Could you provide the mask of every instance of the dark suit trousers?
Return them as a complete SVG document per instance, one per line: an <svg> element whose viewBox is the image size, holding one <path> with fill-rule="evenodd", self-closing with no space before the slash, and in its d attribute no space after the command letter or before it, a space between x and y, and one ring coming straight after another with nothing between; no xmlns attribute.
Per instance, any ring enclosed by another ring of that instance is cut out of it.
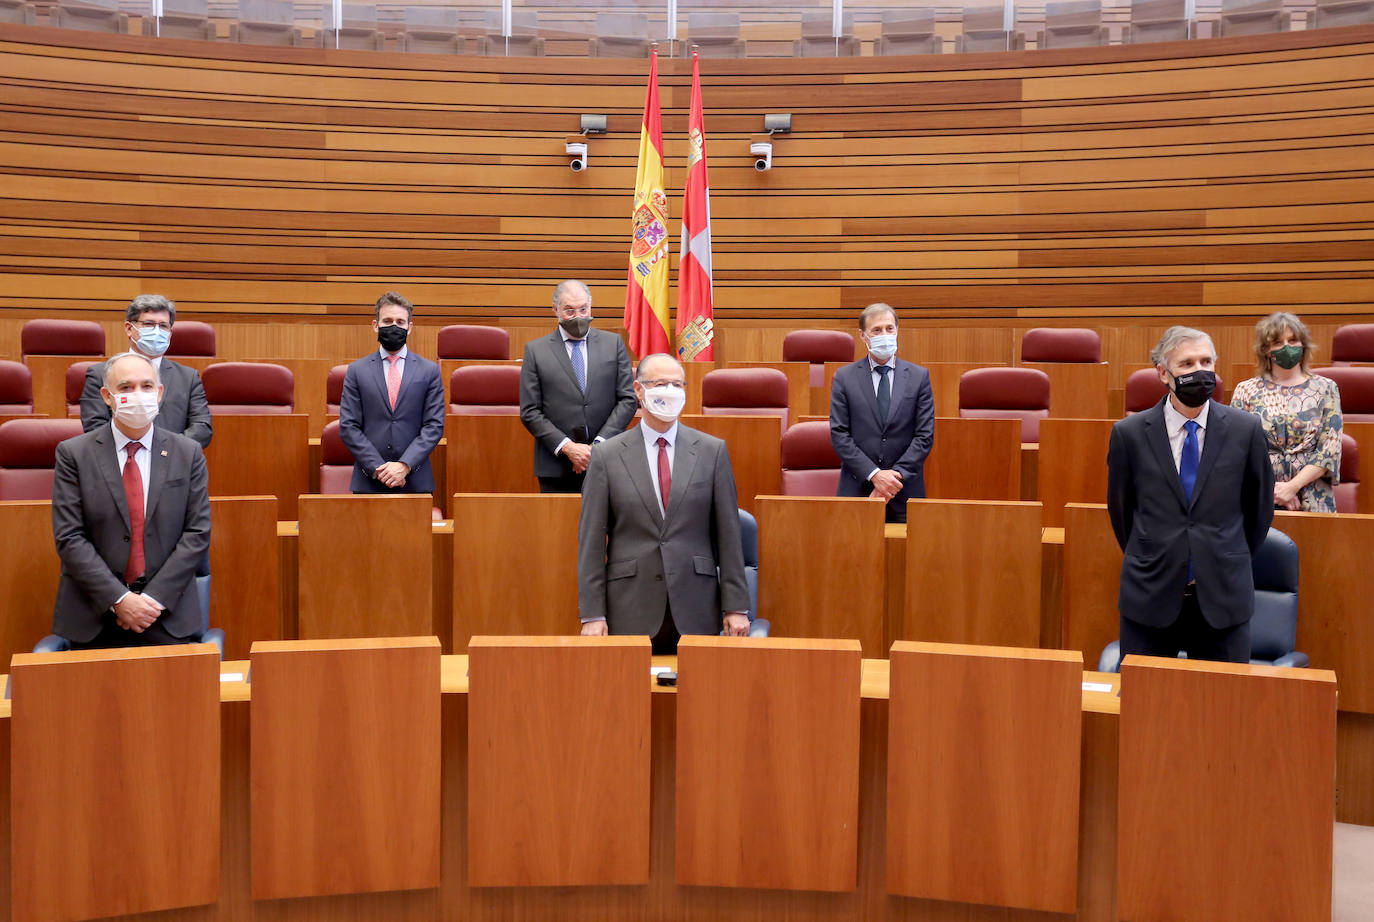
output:
<svg viewBox="0 0 1374 922"><path fill-rule="evenodd" d="M154 622L150 627L139 633L120 627L113 613L107 611L103 621L101 631L92 640L85 642L72 641L70 645L73 650L112 648L181 644L193 642L191 638L177 637L169 633L160 620Z"/></svg>
<svg viewBox="0 0 1374 922"><path fill-rule="evenodd" d="M1122 617L1120 621L1120 650L1122 658L1132 653L1173 658L1181 651L1186 653L1189 659L1239 663L1249 663L1251 649L1250 626L1248 621L1229 628L1217 629L1207 623L1201 612L1195 590L1191 586L1185 594L1181 614L1174 623L1162 628L1147 626Z"/></svg>
<svg viewBox="0 0 1374 922"><path fill-rule="evenodd" d="M586 473L574 473L570 468L560 475L555 477L538 477L540 492L546 494L581 494Z"/></svg>
<svg viewBox="0 0 1374 922"><path fill-rule="evenodd" d="M651 639L651 655L676 655L679 640L681 636L676 626L671 614L670 606L665 606L665 612L663 621L658 631Z"/></svg>
<svg viewBox="0 0 1374 922"><path fill-rule="evenodd" d="M906 498L899 495L885 505L885 522L903 524L907 522ZM864 496L871 496L874 489L873 482L869 481L864 484Z"/></svg>

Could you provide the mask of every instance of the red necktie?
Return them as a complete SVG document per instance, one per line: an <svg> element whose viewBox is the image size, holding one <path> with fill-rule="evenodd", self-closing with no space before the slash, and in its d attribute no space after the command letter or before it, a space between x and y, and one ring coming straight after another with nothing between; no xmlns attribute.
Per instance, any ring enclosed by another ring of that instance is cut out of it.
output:
<svg viewBox="0 0 1374 922"><path fill-rule="evenodd" d="M123 478L131 525L130 552L125 573L125 583L131 583L144 574L145 566L144 533L145 525L144 494L142 478L135 460L135 456L140 447L140 443L131 441L126 445L127 459L123 469Z"/></svg>
<svg viewBox="0 0 1374 922"><path fill-rule="evenodd" d="M668 507L671 485L671 474L667 449L667 440L661 437L656 441L659 448L657 466L661 497L665 514Z"/></svg>
<svg viewBox="0 0 1374 922"><path fill-rule="evenodd" d="M395 409L401 382L401 377L398 363L400 359L400 355L390 355L386 357L390 364L387 373L388 396L391 410Z"/></svg>

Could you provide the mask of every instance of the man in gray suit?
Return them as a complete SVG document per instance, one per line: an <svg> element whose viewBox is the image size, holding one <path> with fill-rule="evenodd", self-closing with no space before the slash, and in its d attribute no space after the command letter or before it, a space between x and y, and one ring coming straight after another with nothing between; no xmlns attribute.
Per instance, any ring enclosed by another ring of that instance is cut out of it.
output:
<svg viewBox="0 0 1374 922"><path fill-rule="evenodd" d="M150 359L158 371L164 394L158 414L160 428L180 433L194 440L203 448L207 448L212 438L211 415L198 370L165 358L176 316L175 304L164 296L155 294L141 294L134 298L127 309L124 330L129 339L131 349ZM88 368L80 401L80 414L84 431L89 432L109 424L112 414L102 395L105 374L104 363L95 363Z"/></svg>
<svg viewBox="0 0 1374 922"><path fill-rule="evenodd" d="M101 396L113 414L113 421L57 445L52 510L54 536L61 563L61 576L54 612L53 632L68 639L74 649L184 643L203 627L204 617L194 579L197 567L209 548L211 526L207 468L199 443L155 423L164 390L152 361L141 353L128 351L106 362Z"/></svg>
<svg viewBox="0 0 1374 922"><path fill-rule="evenodd" d="M569 279L556 287L553 298L553 310L559 329L526 345L521 369L520 408L522 422L534 437L534 469L542 493L581 493L593 445L624 431L637 409L630 362L623 340L613 333L591 329L592 295L584 283Z"/></svg>
<svg viewBox="0 0 1374 922"><path fill-rule="evenodd" d="M579 534L579 607L583 635L643 634L652 636L654 654L674 654L680 634L719 634L749 636L748 595L739 524L736 488L725 442L677 423L686 398L683 367L669 355L653 354L641 360L633 390L645 413L640 426L609 439L592 451L583 492Z"/></svg>

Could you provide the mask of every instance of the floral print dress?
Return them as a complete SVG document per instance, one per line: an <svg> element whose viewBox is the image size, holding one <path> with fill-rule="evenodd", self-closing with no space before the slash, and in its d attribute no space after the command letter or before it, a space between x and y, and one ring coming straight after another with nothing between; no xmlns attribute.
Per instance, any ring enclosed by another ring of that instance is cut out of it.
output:
<svg viewBox="0 0 1374 922"><path fill-rule="evenodd" d="M1324 468L1328 473L1302 489L1298 494L1302 511L1336 513L1334 486L1339 480L1342 421L1338 388L1333 380L1312 374L1305 382L1291 386L1283 386L1263 377L1251 378L1237 385L1230 405L1259 415L1268 445L1269 454L1276 480L1289 481L1309 463Z"/></svg>

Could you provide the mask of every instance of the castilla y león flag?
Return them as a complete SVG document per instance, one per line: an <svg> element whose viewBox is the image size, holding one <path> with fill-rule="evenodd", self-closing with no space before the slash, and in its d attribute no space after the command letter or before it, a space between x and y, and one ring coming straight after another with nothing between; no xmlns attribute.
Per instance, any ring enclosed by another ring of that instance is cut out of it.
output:
<svg viewBox="0 0 1374 922"><path fill-rule="evenodd" d="M713 315L711 238L708 176L698 55L694 50L689 125L689 155L684 196L679 274L679 295L677 313L677 338L679 358L683 361L713 361Z"/></svg>
<svg viewBox="0 0 1374 922"><path fill-rule="evenodd" d="M668 277L669 273L668 214L667 198L664 189L663 150L657 74L657 49L651 53L651 64L640 140L624 320L631 351L641 358L649 354L670 352Z"/></svg>

